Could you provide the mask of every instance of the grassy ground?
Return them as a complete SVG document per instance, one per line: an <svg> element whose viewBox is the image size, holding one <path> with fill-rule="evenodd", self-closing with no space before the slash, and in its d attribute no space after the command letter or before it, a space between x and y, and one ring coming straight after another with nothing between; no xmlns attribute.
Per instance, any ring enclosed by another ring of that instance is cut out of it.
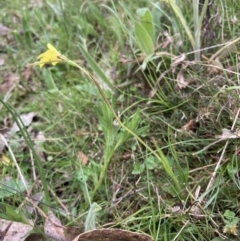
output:
<svg viewBox="0 0 240 241"><path fill-rule="evenodd" d="M96 218L90 221L90 226L103 227L115 227L149 234L156 240L239 240L239 126L239 60L237 51L240 28L238 23L240 7L228 0L200 1L199 14L190 1L155 2L150 0L134 1L87 1L83 3L69 0L23 1L0 1L1 24L9 29L4 32L0 27L0 60L5 60L1 67L0 85L1 98L6 104L1 107L0 118L1 137L9 143L2 150L1 159L13 162L15 158L19 166L1 164L1 182L8 186L9 192L3 184L0 191L1 205L15 211L26 198L26 189L30 190L29 196L42 192L44 197L39 206L44 210L51 209L64 226L86 228L89 215ZM41 68L27 65L36 61L38 55L47 50L46 43L51 43L63 54L90 72L101 87L113 109L125 126L137 135L137 139L119 124L90 78L78 69L66 64L48 65ZM18 116L30 113L29 122L23 121L26 128L9 132ZM27 217L35 220L35 231L40 232L44 218L39 215ZM102 208L97 213L93 210L94 202ZM201 47L200 60L197 53Z"/></svg>

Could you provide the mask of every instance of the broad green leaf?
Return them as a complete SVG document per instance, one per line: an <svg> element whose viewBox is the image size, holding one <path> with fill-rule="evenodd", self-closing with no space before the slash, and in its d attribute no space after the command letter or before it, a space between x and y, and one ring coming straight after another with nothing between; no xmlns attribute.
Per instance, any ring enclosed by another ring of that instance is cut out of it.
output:
<svg viewBox="0 0 240 241"><path fill-rule="evenodd" d="M135 22L134 30L136 39L136 41L141 51L146 55L150 55L154 53L154 45L152 39L142 24L138 22Z"/></svg>
<svg viewBox="0 0 240 241"><path fill-rule="evenodd" d="M29 223L23 213L18 212L14 210L11 206L5 203L0 203L0 218L3 219L15 222L21 222L26 224L30 224Z"/></svg>
<svg viewBox="0 0 240 241"><path fill-rule="evenodd" d="M137 12L140 22L142 26L146 31L151 38L153 43L154 43L155 37L154 27L152 15L149 9L147 8L141 8L137 10Z"/></svg>
<svg viewBox="0 0 240 241"><path fill-rule="evenodd" d="M159 166L159 162L156 157L155 158L152 154L151 156L148 156L145 160L147 164L146 167L147 165L148 170L153 170Z"/></svg>
<svg viewBox="0 0 240 241"><path fill-rule="evenodd" d="M133 164L133 169L132 174L134 175L138 174L137 175L142 173L144 171L145 167L145 165L143 164L141 164L137 162Z"/></svg>
<svg viewBox="0 0 240 241"><path fill-rule="evenodd" d="M224 217L230 220L231 219L235 217L235 213L229 210L225 210L224 215Z"/></svg>
<svg viewBox="0 0 240 241"><path fill-rule="evenodd" d="M94 202L95 203L92 203L88 212L88 213L85 223L85 232L90 231L95 229L96 217L96 213L101 210L101 208L98 204Z"/></svg>
<svg viewBox="0 0 240 241"><path fill-rule="evenodd" d="M20 192L20 193L26 190L24 183L20 180L17 180L11 179L2 183L2 185L0 189L0 198L10 197L11 196L15 194Z"/></svg>

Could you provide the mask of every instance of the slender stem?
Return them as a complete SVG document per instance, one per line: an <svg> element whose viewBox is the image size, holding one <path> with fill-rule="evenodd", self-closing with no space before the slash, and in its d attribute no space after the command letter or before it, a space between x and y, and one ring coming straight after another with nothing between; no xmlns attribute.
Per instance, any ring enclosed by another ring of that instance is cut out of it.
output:
<svg viewBox="0 0 240 241"><path fill-rule="evenodd" d="M99 179L97 183L94 187L93 191L91 193L91 198L93 199L96 192L102 183L104 179L106 171L107 171L107 168L110 161L110 158L106 158L108 159L104 160L104 164L102 169L100 173Z"/></svg>
<svg viewBox="0 0 240 241"><path fill-rule="evenodd" d="M124 129L135 138L148 150L158 159L163 166L164 169L168 175L172 180L176 189L179 191L180 191L180 186L177 180L172 171L170 166L168 165L166 159L165 161L161 159L165 156L164 155L160 150L159 148L158 152L162 155L161 156L148 145L137 135L134 132L124 125L124 124L117 115L111 105L107 98L106 98L104 93L101 87L95 78L86 70L73 61L69 60L70 59L65 59L65 60L68 64L78 68L79 69L85 74L88 76L98 89L100 94L102 97L107 106L121 127ZM95 188L93 194L96 190L96 188ZM155 143L154 143L155 145L157 144ZM107 166L103 167L106 168L106 167ZM103 178L105 177L100 177Z"/></svg>
<svg viewBox="0 0 240 241"><path fill-rule="evenodd" d="M199 21L199 27L201 30L203 19L206 13L208 4L209 2L209 0L205 0L202 10Z"/></svg>
<svg viewBox="0 0 240 241"><path fill-rule="evenodd" d="M195 61L200 61L200 47L201 29L201 23L199 21L199 0L193 0L193 9L194 27L194 40L195 38L194 49Z"/></svg>
<svg viewBox="0 0 240 241"><path fill-rule="evenodd" d="M155 155L155 157L161 161L161 159L155 151L150 147L137 135L127 127L123 124L123 123L119 118L113 109L110 103L107 98L106 98L104 93L100 85L99 84L90 73L74 62L70 60L68 60L68 62L69 64L78 68L87 75L96 86L98 89L104 101L114 116L116 120L123 129L124 129L128 132L135 138L147 149L154 155Z"/></svg>

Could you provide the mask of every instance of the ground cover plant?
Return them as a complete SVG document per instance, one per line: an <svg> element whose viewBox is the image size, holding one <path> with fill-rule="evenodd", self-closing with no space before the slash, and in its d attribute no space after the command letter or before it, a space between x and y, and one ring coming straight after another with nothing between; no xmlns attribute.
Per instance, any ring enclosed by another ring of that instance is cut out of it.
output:
<svg viewBox="0 0 240 241"><path fill-rule="evenodd" d="M142 0L138 1L73 1L69 0L21 1L14 0L6 2L0 0L0 148L1 153L0 200L0 227L4 240L100 240L106 239L133 240L239 240L239 234L239 105L239 57L238 52L240 27L238 23L240 8L235 1L220 0L210 1L169 0L163 1Z"/></svg>

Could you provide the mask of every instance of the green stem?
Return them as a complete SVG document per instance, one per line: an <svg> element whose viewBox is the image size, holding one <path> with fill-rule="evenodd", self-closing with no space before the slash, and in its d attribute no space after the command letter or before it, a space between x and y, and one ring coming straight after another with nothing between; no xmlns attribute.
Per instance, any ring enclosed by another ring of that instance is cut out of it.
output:
<svg viewBox="0 0 240 241"><path fill-rule="evenodd" d="M180 187L178 182L176 178L173 173L169 173L169 167L166 167L166 163L164 163L162 162L162 158L158 155L156 151L155 151L148 145L137 135L131 130L123 124L123 123L115 112L107 98L106 98L104 93L100 85L99 84L89 72L83 68L73 61L69 60L70 59L65 59L68 64L78 68L79 69L86 75L87 75L98 89L100 94L102 97L107 106L112 113L116 120L123 129L124 129L130 134L138 141L148 150L158 159L160 163L162 163L164 169L169 176L172 180L177 191L180 191ZM163 156L163 153L159 152L161 153L161 156ZM96 191L96 188L93 190Z"/></svg>
<svg viewBox="0 0 240 241"><path fill-rule="evenodd" d="M128 132L135 138L147 149L158 159L161 160L157 153L152 149L137 135L122 123L122 122L119 118L117 114L116 114L107 98L106 98L104 93L100 85L99 84L90 73L74 62L70 60L68 60L68 62L69 64L78 68L87 75L96 86L98 89L104 101L114 116L116 120L122 128L126 130Z"/></svg>
<svg viewBox="0 0 240 241"><path fill-rule="evenodd" d="M199 21L199 29L203 28L202 27L202 25L203 19L206 13L208 4L209 2L209 0L205 0L202 10Z"/></svg>
<svg viewBox="0 0 240 241"><path fill-rule="evenodd" d="M195 38L194 49L195 61L200 61L200 47L201 29L201 24L199 22L199 0L193 0L193 9L194 27L194 40Z"/></svg>
<svg viewBox="0 0 240 241"><path fill-rule="evenodd" d="M102 183L104 179L106 171L107 171L107 168L110 161L110 159L112 155L110 157L104 160L104 164L102 169L100 173L99 179L92 192L91 193L91 199L93 200L94 197L96 192Z"/></svg>
<svg viewBox="0 0 240 241"><path fill-rule="evenodd" d="M196 61L200 61L200 56L201 34L203 19L206 13L209 0L205 0L200 17L199 14L199 0L193 0L193 7L194 19L194 23L195 41L195 50L194 48L195 54L195 59Z"/></svg>

